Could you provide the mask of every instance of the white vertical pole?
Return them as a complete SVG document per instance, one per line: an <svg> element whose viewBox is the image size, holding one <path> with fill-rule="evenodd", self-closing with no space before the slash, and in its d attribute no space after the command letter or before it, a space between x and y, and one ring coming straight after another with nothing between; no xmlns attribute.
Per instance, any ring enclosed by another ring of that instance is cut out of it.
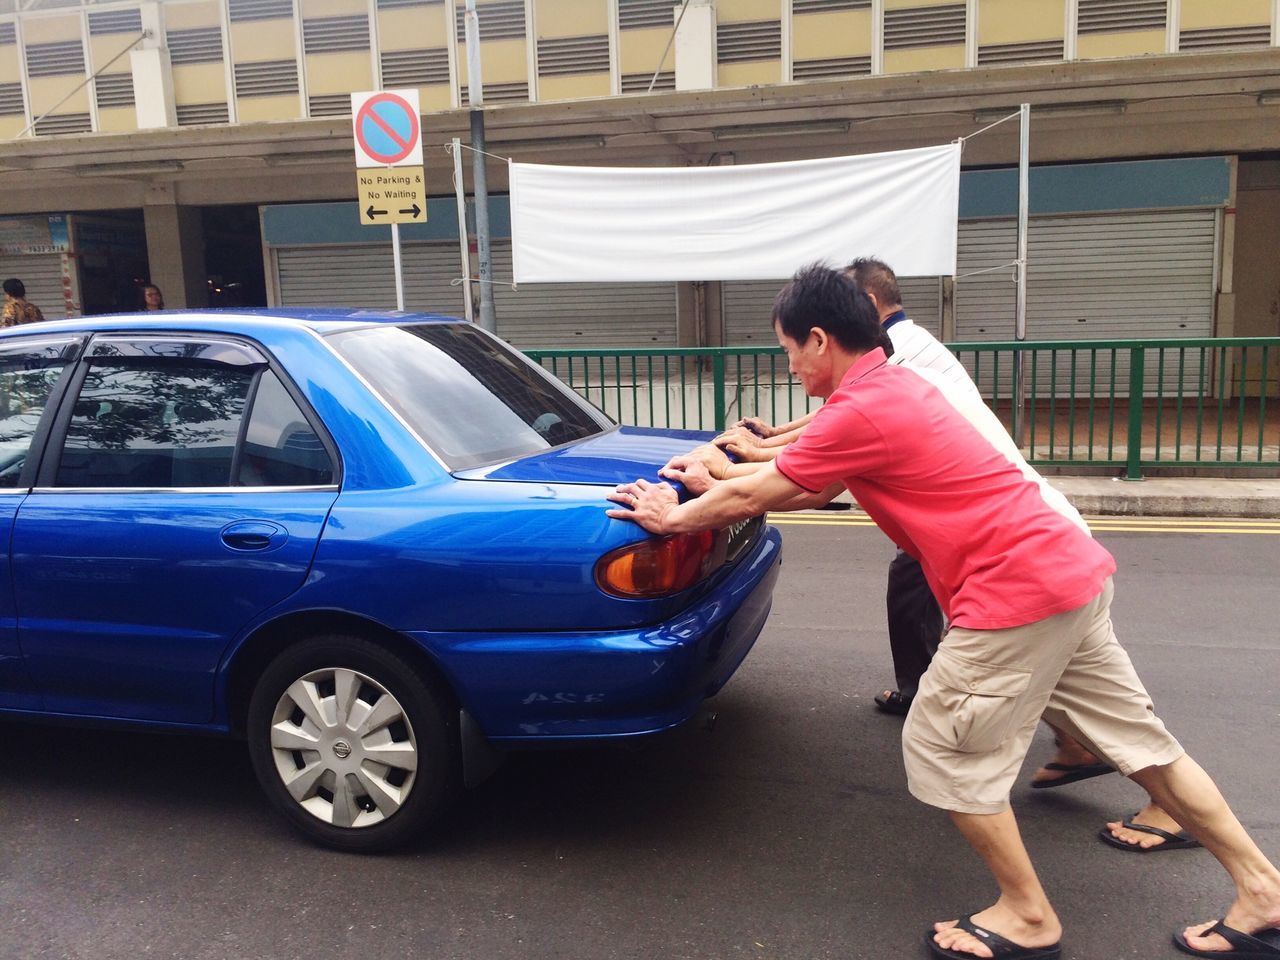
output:
<svg viewBox="0 0 1280 960"><path fill-rule="evenodd" d="M1022 103L1020 108L1017 250L1016 282L1015 339L1022 342L1026 338L1027 271L1029 203L1029 143L1030 103ZM1020 351L1015 354L1015 441L1019 446L1023 445L1025 434L1025 372Z"/></svg>
<svg viewBox="0 0 1280 960"><path fill-rule="evenodd" d="M398 223L391 223L395 282L397 305L397 310L403 312L405 308L400 240Z"/></svg>
<svg viewBox="0 0 1280 960"><path fill-rule="evenodd" d="M452 144L454 167L454 176L463 284L463 291L465 318L472 322L476 319L473 311L471 269L469 253L469 241L467 229L465 196L460 138L452 138Z"/></svg>

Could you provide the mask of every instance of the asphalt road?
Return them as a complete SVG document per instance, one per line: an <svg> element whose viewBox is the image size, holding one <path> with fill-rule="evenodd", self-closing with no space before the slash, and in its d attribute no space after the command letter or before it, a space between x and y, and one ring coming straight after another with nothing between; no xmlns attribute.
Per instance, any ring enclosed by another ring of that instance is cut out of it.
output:
<svg viewBox="0 0 1280 960"><path fill-rule="evenodd" d="M784 526L786 557L771 622L740 673L710 705L716 716L638 748L514 756L494 779L468 796L442 836L412 852L373 858L333 854L301 842L265 807L241 745L214 740L4 724L0 729L0 956L3 960L167 958L565 960L924 958L923 931L929 922L981 908L995 897L991 882L942 814L915 802L905 791L898 744L900 721L873 712L870 697L890 679L881 592L891 547L878 531L828 515ZM1242 531L1183 533L1155 526L1141 532L1098 529L1118 562L1116 626L1170 727L1216 778L1265 850L1280 857L1280 736L1280 594L1275 585L1280 535ZM1175 957L1168 935L1188 922L1219 916L1231 898L1225 875L1201 849L1140 856L1106 848L1094 835L1104 819L1138 809L1142 792L1114 775L1051 791L1014 790L1026 840L1066 925L1065 960ZM1050 740L1041 735L1032 758L1045 756Z"/></svg>

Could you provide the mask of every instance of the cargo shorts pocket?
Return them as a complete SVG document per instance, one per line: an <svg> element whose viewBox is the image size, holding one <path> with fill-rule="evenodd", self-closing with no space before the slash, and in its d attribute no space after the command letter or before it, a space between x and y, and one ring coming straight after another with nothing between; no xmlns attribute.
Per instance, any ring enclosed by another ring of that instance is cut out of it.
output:
<svg viewBox="0 0 1280 960"><path fill-rule="evenodd" d="M1031 672L1005 666L996 666L967 660L941 648L935 656L920 686L915 705L925 732L941 746L963 753L986 753L997 749L1010 737L1017 714L1017 699L1029 686Z"/></svg>

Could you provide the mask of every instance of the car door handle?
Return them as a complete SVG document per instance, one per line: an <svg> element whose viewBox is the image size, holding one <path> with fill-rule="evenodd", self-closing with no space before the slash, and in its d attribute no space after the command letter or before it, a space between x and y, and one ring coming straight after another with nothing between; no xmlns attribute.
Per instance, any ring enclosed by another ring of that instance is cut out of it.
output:
<svg viewBox="0 0 1280 960"><path fill-rule="evenodd" d="M237 521L225 526L220 533L222 542L231 549L241 551L259 551L281 546L287 537L287 531L280 525L270 521Z"/></svg>

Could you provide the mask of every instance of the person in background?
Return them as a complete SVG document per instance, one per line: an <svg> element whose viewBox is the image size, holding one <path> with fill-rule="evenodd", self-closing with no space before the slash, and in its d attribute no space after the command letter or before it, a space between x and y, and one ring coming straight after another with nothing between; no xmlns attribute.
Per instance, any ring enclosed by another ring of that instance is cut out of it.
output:
<svg viewBox="0 0 1280 960"><path fill-rule="evenodd" d="M156 311L165 309L163 295L159 287L153 284L149 284L143 287L143 300L144 310L149 311Z"/></svg>
<svg viewBox="0 0 1280 960"><path fill-rule="evenodd" d="M43 321L44 317L40 309L26 300L26 291L23 282L16 278L5 279L2 285L5 296L3 312L0 316L0 327L10 327L20 324Z"/></svg>

